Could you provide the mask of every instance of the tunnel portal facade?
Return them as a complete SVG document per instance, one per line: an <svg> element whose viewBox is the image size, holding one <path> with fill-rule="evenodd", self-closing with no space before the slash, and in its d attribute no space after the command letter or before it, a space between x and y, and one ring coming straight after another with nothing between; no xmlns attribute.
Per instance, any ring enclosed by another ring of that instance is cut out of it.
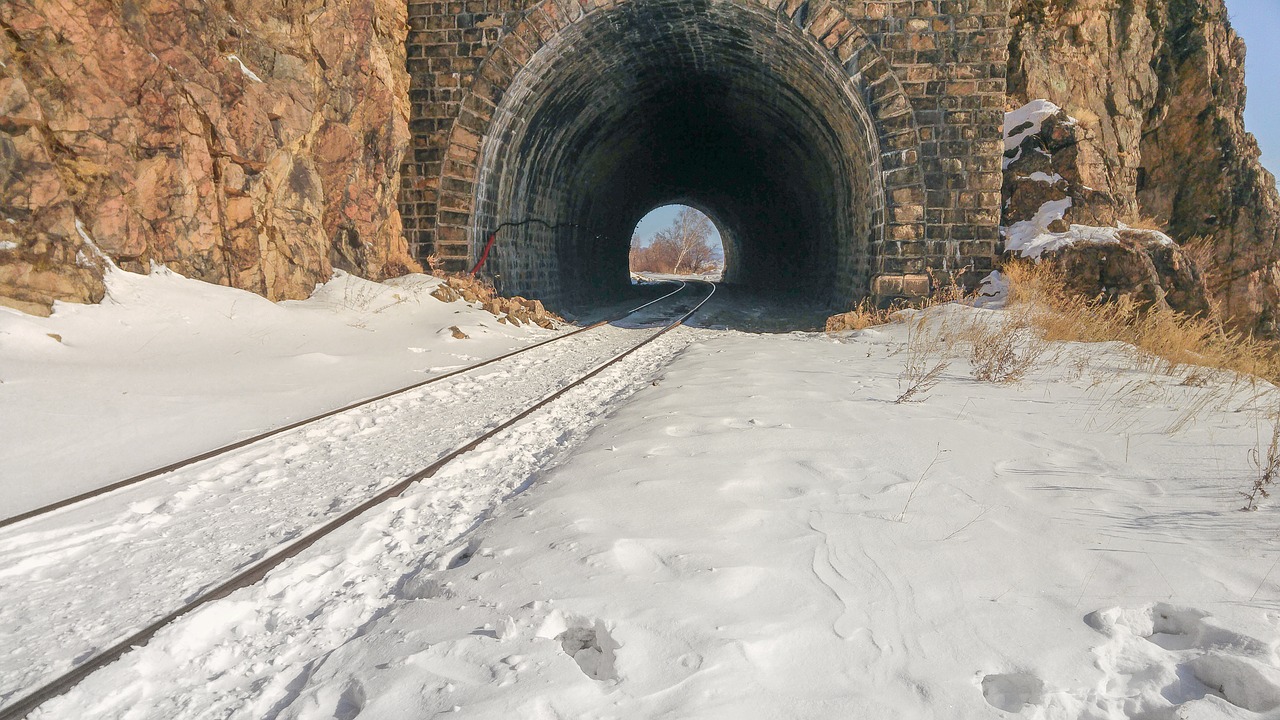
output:
<svg viewBox="0 0 1280 720"><path fill-rule="evenodd" d="M500 228L484 268L504 292L557 300L607 293L627 282L627 252L635 223L655 206L683 202L709 214L723 234L727 281L798 288L842 302L870 296L881 303L924 295L943 281L973 284L990 270L999 248L1002 136L1009 0L434 0L410 3L408 44L413 144L403 168L400 204L407 238L419 257L436 256L448 270L465 270L478 260L491 234Z"/></svg>

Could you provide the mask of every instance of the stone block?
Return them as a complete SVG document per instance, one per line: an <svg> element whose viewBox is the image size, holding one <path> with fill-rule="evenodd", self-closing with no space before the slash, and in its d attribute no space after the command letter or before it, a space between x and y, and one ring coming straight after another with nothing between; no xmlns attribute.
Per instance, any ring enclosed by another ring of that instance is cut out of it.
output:
<svg viewBox="0 0 1280 720"><path fill-rule="evenodd" d="M910 298L922 298L927 297L932 293L931 280L929 274L909 274L903 276L901 282L902 294Z"/></svg>

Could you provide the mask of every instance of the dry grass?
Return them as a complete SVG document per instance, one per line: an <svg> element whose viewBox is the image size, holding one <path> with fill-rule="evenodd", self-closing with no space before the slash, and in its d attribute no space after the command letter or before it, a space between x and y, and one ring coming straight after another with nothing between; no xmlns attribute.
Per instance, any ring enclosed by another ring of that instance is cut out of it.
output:
<svg viewBox="0 0 1280 720"><path fill-rule="evenodd" d="M1002 384L1019 382L1049 348L1049 343L1029 328L1021 313L1010 314L997 324L984 317L965 322L954 317L940 319L920 313L910 321L907 348L907 360L899 379L900 395L894 403L921 402L940 381L953 360L967 351L973 377L978 381Z"/></svg>
<svg viewBox="0 0 1280 720"><path fill-rule="evenodd" d="M1219 266L1216 259L1215 242L1213 235L1198 235L1191 238L1180 245L1182 251L1192 265L1198 269L1209 285L1211 294L1214 294L1214 277L1218 274L1212 270Z"/></svg>
<svg viewBox="0 0 1280 720"><path fill-rule="evenodd" d="M1145 230L1150 230L1164 232L1167 226L1167 222L1155 217L1138 215L1125 220L1123 224L1132 229Z"/></svg>
<svg viewBox="0 0 1280 720"><path fill-rule="evenodd" d="M930 327L927 317L922 314L912 322L909 329L907 362L899 378L899 388L902 392L894 403L921 402L927 398L927 393L937 385L950 365L949 329L945 323Z"/></svg>
<svg viewBox="0 0 1280 720"><path fill-rule="evenodd" d="M1246 498L1246 503L1241 509L1247 511L1256 510L1261 499L1269 497L1270 489L1280 475L1280 412L1271 416L1272 432L1265 455L1260 447L1250 450L1250 463L1255 468L1256 476L1249 491L1241 493Z"/></svg>
<svg viewBox="0 0 1280 720"><path fill-rule="evenodd" d="M926 308L953 302L962 302L971 300L977 297L977 290L967 290L964 286L960 285L957 279L972 270L972 264L958 270L950 272L940 271L934 272L933 277L936 284L930 297L925 301L924 306Z"/></svg>
<svg viewBox="0 0 1280 720"><path fill-rule="evenodd" d="M971 373L978 381L1006 384L1020 381L1048 349L1050 343L1037 333L1029 332L1023 319L1018 315L1007 316L999 325L977 321L973 323L965 330L963 339L970 344Z"/></svg>
<svg viewBox="0 0 1280 720"><path fill-rule="evenodd" d="M856 331L903 321L911 314L902 314L902 310L915 309L925 309L953 302L963 301L974 296L973 292L968 292L951 277L947 275L946 282L940 283L930 296L913 302L896 301L887 308L877 308L870 298L865 298L858 302L850 311L832 316L827 319L825 331L829 333L848 331Z"/></svg>
<svg viewBox="0 0 1280 720"><path fill-rule="evenodd" d="M1275 344L1228 329L1214 319L1189 318L1162 306L1145 311L1130 301L1104 302L1071 294L1050 266L1027 263L1009 263L1002 271L1010 281L1009 307L1024 314L1046 341L1104 342L1119 341L1134 346L1149 370L1180 376L1188 366L1231 371L1276 382L1280 380L1280 349Z"/></svg>
<svg viewBox="0 0 1280 720"><path fill-rule="evenodd" d="M895 307L882 309L875 306L868 297L861 301L850 311L842 314L829 317L826 324L826 332L857 331L871 327L885 325L895 321L895 316L901 308Z"/></svg>

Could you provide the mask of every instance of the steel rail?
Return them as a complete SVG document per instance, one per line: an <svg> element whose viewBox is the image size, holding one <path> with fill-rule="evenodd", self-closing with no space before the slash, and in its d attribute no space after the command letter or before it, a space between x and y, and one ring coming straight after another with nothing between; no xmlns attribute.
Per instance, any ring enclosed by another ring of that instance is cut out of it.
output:
<svg viewBox="0 0 1280 720"><path fill-rule="evenodd" d="M410 475L289 544L209 591L188 602L178 609L162 617L8 706L0 709L0 720L17 720L25 717L46 702L67 692L93 673L118 659L131 649L144 646L162 629L184 615L262 580L269 572L371 509L402 494L415 483L430 478L451 462L558 399L682 324L712 298L716 288L713 282L693 281L706 283L712 290L693 307L662 329L542 399L526 409L464 445L451 451L428 466ZM677 293L689 284L682 281Z"/></svg>
<svg viewBox="0 0 1280 720"><path fill-rule="evenodd" d="M614 317L599 321L552 338L440 375L371 397L228 444L61 500L0 520L1 529L68 507L221 455L334 416L355 409L481 368L594 329L606 324L619 321L653 304L670 297L681 291L686 286L683 281L664 280L659 282L674 282L680 284L674 291Z"/></svg>

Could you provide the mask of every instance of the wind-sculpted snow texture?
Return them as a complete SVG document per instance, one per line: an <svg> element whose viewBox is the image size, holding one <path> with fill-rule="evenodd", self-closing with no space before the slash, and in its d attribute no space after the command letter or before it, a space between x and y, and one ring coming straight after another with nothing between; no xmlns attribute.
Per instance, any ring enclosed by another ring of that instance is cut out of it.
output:
<svg viewBox="0 0 1280 720"><path fill-rule="evenodd" d="M1278 403L1276 388L1215 377L1206 385L1139 369L1121 345L1057 345L1021 384L996 386L973 381L962 353L923 403L894 404L907 349L907 326L894 325L836 338L808 334L764 335L686 328L667 335L660 346L449 467L438 477L303 555L259 584L181 621L44 709L37 717L167 718L404 718L449 713L472 718L1026 718L1091 720L1273 717L1280 700L1280 583L1273 546L1280 513L1270 502L1252 514L1237 511L1251 475L1247 452L1271 431L1261 414ZM932 311L930 324L1002 321L1002 312L950 307ZM156 566L122 568L119 583L154 577ZM137 526L165 510L139 505Z"/></svg>
<svg viewBox="0 0 1280 720"><path fill-rule="evenodd" d="M552 333L530 325L515 327L466 301L441 302L431 295L441 280L414 274L381 285L342 272L304 301L272 303L245 291L199 282L160 268L147 275L112 270L106 277L108 300L99 305L57 304L53 317L37 318L0 307L0 420L5 442L0 443L0 517L8 517L250 436L427 379L550 337ZM469 337L455 339L454 326Z"/></svg>
<svg viewBox="0 0 1280 720"><path fill-rule="evenodd" d="M143 484L59 514L0 532L0 553L7 561L0 573L0 625L11 639L22 638L0 661L0 692L6 695L72 667L74 659L110 645L258 559L461 446L657 331L605 326L491 366L356 409L164 476L163 481ZM464 479L464 487L479 479L478 491L487 496L519 483L492 485L482 476ZM121 567L145 568L145 577L121 583ZM614 392L591 395L603 402ZM431 492L441 488L435 481L426 483Z"/></svg>

